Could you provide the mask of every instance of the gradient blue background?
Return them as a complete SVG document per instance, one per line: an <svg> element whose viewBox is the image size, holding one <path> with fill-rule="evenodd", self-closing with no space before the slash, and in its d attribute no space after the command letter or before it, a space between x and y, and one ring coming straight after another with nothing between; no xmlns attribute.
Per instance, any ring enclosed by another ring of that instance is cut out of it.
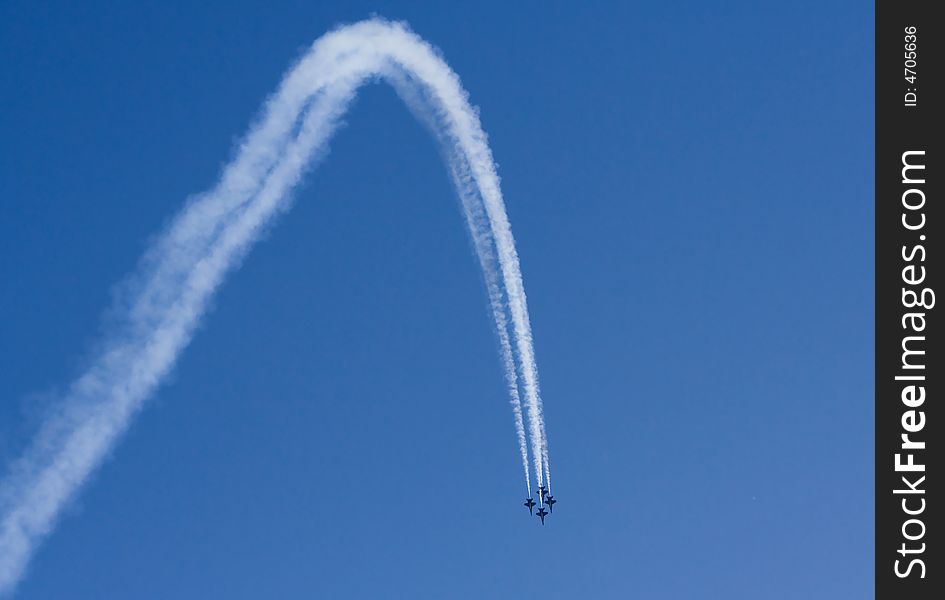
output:
<svg viewBox="0 0 945 600"><path fill-rule="evenodd" d="M326 29L376 13L403 20L442 51L478 105L497 160L525 275L542 378L558 507L544 529L522 507L521 469L482 282L455 198L434 143L387 87L364 88L325 161L298 192L296 204L226 283L179 365L41 548L17 594L22 598L724 598L729 599L866 598L872 593L872 54L872 7L861 2L585 3L252 2L42 3L15 0L0 5L0 366L0 452L9 460L25 445L44 407L88 359L115 284L131 271L148 241L192 194L209 188L258 109L292 61Z"/></svg>

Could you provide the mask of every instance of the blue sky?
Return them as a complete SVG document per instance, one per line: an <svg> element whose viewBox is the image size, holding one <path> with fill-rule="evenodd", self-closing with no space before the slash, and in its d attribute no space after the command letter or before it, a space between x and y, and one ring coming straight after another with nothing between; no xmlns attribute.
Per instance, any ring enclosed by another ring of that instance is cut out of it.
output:
<svg viewBox="0 0 945 600"><path fill-rule="evenodd" d="M115 284L131 271L149 241L191 194L210 188L266 96L306 46L335 25L377 14L403 20L441 50L477 103L497 161L525 276L543 386L557 506L545 529L525 513L518 453L481 278L453 191L433 141L386 86L365 87L331 146L331 153L298 191L295 204L227 282L178 366L37 554L17 597L122 598L293 597L792 598L866 597L872 590L872 143L872 8L855 2L598 5L469 3L141 3L136 7L11 2L0 7L0 177L1 450L7 460L24 447L50 400L83 366L98 339Z"/></svg>

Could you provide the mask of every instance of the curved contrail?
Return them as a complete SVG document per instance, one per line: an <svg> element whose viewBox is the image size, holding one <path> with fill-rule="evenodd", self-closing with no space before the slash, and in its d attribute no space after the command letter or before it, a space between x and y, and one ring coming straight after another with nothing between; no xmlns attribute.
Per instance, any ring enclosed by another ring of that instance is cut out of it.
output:
<svg viewBox="0 0 945 600"><path fill-rule="evenodd" d="M464 212L484 276L499 343L499 347L515 422L523 468L527 496L531 497L531 489L528 460L528 450L516 364L508 329L507 306L497 268L497 258L487 216L483 207L482 199L471 175L465 156L457 150L444 133L447 129L444 123L439 122L436 104L423 84L405 72L395 72L388 75L387 79L417 118L428 127L443 149L453 182L462 202Z"/></svg>
<svg viewBox="0 0 945 600"><path fill-rule="evenodd" d="M387 79L415 109L422 106L444 148L483 270L496 327L528 481L528 452L521 406L524 400L535 475L539 485L550 475L530 322L520 269L495 166L475 109L470 104L457 76L432 47L401 24L373 19L332 31L315 42L309 52L289 71L212 190L192 199L144 255L134 275L124 284L119 323L107 335L90 367L72 384L22 456L12 464L0 487L0 593L13 590L37 545L51 530L61 510L101 461L132 418L174 364L225 275L236 266L275 215L288 208L290 192L314 160L326 151L326 144L358 88L369 78Z"/></svg>

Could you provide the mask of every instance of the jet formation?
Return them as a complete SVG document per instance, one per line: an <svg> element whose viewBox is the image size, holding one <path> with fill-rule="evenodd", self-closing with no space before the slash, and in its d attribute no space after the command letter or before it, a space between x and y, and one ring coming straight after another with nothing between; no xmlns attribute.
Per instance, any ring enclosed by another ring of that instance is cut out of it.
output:
<svg viewBox="0 0 945 600"><path fill-rule="evenodd" d="M537 504L538 508L537 514L534 510L536 503L531 496L525 499L524 506L528 508L530 514L537 515L544 526L545 517L552 513L554 504L557 502L544 485L538 488L539 494L539 501Z"/></svg>

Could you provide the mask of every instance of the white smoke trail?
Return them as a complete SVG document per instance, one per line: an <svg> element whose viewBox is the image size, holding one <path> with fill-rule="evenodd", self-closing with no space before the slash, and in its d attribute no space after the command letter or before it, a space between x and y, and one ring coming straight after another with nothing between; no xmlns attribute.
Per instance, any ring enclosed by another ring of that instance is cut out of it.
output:
<svg viewBox="0 0 945 600"><path fill-rule="evenodd" d="M501 292L507 298L528 415L528 430L536 465L536 477L541 486L546 459L537 372L520 269L491 154L477 117L456 75L428 44L402 26L375 19L339 29L317 40L308 54L288 73L213 190L192 200L147 253L126 287L127 304L119 310L123 320L107 337L95 361L72 385L23 455L11 465L0 489L0 594L14 589L37 545L51 530L60 511L100 463L146 399L165 376L189 340L214 291L277 213L289 206L289 194L315 155L322 153L338 121L361 83L376 76L397 80L404 73L424 86L452 150L452 169L467 215L485 276L496 325L514 409L518 404L514 360L509 376L511 349ZM480 210L464 188L467 179L483 202ZM477 225L477 209L485 213L488 230ZM501 286L493 263L497 260L501 274ZM489 244L477 241L484 234Z"/></svg>
<svg viewBox="0 0 945 600"><path fill-rule="evenodd" d="M500 356L502 361L515 422L527 491L527 497L531 497L531 491L528 464L528 450L515 362L509 335L507 314L495 266L495 254L492 247L492 239L480 234L484 229L473 226L481 223L483 219L481 204L470 200L477 198L468 183L468 178L463 178L455 169L451 169L456 187L463 201L464 211L473 234L475 244L485 278L489 300L499 340Z"/></svg>
<svg viewBox="0 0 945 600"><path fill-rule="evenodd" d="M496 257L491 236L485 234L489 231L481 204L469 177L465 175L463 170L458 168L461 159L457 157L450 161L452 178L461 199L485 280L491 309L496 326L499 343L500 353L514 417L526 485L527 497L531 496L528 462L528 449L515 361L508 330L508 320L501 287L496 269Z"/></svg>
<svg viewBox="0 0 945 600"><path fill-rule="evenodd" d="M431 99L429 90L420 82L411 77L410 72L393 72L386 77L418 120L425 124L440 143L450 170L451 177L460 199L486 284L490 306L496 326L502 362L513 413L526 485L527 497L531 497L531 492L528 459L528 449L516 363L509 336L507 310L497 270L497 258L490 226L479 194L465 158L443 133L446 129L445 124L438 121L435 101Z"/></svg>
<svg viewBox="0 0 945 600"><path fill-rule="evenodd" d="M437 135L445 145L456 180L459 172L458 190L465 206L474 204L479 214L485 212L488 222L488 230L483 229L480 234L490 236L496 252L513 327L529 422L529 432L535 464L536 480L541 487L545 471L549 471L541 402L531 328L518 258L501 192L494 162L476 113L471 108L457 77L444 62L438 61L442 77L428 78L419 72L417 63L403 62L399 55L396 59L406 73L385 75L395 87L400 89L412 83L421 89L400 94L415 111L425 115L423 120L433 124ZM418 102L431 110L426 113L417 109ZM469 201L474 195L481 203ZM451 85L441 86L447 80Z"/></svg>

